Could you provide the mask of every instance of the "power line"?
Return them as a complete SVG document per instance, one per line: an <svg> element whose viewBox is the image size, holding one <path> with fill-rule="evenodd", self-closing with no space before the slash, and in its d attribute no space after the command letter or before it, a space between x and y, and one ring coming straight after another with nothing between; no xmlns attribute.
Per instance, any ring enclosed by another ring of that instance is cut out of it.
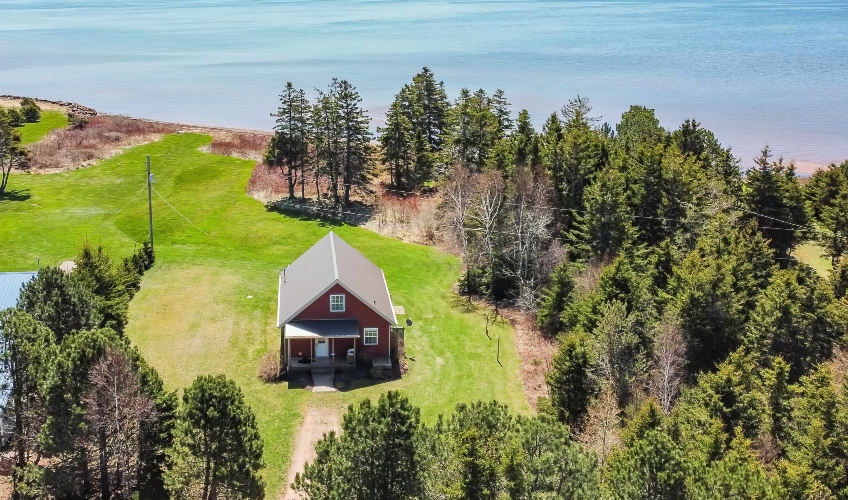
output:
<svg viewBox="0 0 848 500"><path fill-rule="evenodd" d="M127 202L118 210L112 214L109 218L105 219L98 227L98 229L104 225L108 221L112 220L132 203L138 196L138 195L142 193L146 187L145 185Z"/></svg>
<svg viewBox="0 0 848 500"><path fill-rule="evenodd" d="M170 208L177 214L192 226L200 232L209 238L223 246L231 250L235 250L233 248L217 239L194 223L184 215L171 204L153 187L152 191Z"/></svg>

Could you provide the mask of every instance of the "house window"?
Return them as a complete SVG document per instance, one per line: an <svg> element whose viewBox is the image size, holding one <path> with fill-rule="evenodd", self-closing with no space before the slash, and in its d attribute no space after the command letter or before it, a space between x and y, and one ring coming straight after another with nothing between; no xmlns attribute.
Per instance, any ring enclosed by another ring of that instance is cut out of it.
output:
<svg viewBox="0 0 848 500"><path fill-rule="evenodd" d="M345 296L341 294L337 295L330 295L330 312L345 312Z"/></svg>
<svg viewBox="0 0 848 500"><path fill-rule="evenodd" d="M378 328L364 328L364 345L378 345Z"/></svg>

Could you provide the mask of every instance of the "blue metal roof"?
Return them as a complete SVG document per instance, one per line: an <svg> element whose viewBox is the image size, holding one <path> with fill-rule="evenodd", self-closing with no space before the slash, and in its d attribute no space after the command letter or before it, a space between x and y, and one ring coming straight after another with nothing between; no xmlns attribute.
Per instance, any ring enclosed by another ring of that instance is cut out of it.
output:
<svg viewBox="0 0 848 500"><path fill-rule="evenodd" d="M15 307L17 303L22 287L37 275L37 272L8 272L4 273L0 273L0 310Z"/></svg>

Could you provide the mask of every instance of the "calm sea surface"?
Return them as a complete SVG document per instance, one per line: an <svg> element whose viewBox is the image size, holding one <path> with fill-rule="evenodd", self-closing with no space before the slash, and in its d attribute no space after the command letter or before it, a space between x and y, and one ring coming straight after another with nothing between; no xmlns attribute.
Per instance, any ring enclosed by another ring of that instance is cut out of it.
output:
<svg viewBox="0 0 848 500"><path fill-rule="evenodd" d="M287 80L306 89L325 86L332 77L346 78L358 87L377 125L396 91L423 66L429 66L445 84L452 99L462 87L505 90L516 111L527 107L538 126L572 96L587 95L603 119L614 123L632 103L655 108L664 126L673 128L692 116L714 131L725 145L731 145L746 165L766 142L777 152L801 162L828 162L848 158L848 0L722 0L566 1L279 0L125 1L0 0L0 94L21 94L80 102L106 112L192 123L259 128L270 128L277 95Z"/></svg>

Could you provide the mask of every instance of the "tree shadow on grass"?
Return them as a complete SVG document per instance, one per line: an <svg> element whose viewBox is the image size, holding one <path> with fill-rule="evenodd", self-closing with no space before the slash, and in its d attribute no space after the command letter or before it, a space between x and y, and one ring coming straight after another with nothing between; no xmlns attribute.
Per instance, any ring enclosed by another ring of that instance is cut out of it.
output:
<svg viewBox="0 0 848 500"><path fill-rule="evenodd" d="M388 378L374 378L370 375L370 371L367 367L359 365L354 369L346 371L337 371L334 378L334 386L341 392L349 392L370 387L401 379L401 375L399 367L397 363L393 363L392 377Z"/></svg>
<svg viewBox="0 0 848 500"><path fill-rule="evenodd" d="M348 225L340 221L318 214L303 212L294 209L281 207L274 204L269 204L265 206L267 211L279 214L284 216L302 221L311 222L318 222L319 227L329 227L334 228Z"/></svg>
<svg viewBox="0 0 848 500"><path fill-rule="evenodd" d="M328 205L310 200L292 200L284 199L266 204L266 211L278 213L305 221L317 221L323 227L358 226L364 224L370 220L373 215L373 209L363 204L355 204L351 207L345 208Z"/></svg>
<svg viewBox="0 0 848 500"><path fill-rule="evenodd" d="M8 190L0 194L0 203L9 201L10 202L20 202L28 200L31 198L30 189L24 189L22 190Z"/></svg>

